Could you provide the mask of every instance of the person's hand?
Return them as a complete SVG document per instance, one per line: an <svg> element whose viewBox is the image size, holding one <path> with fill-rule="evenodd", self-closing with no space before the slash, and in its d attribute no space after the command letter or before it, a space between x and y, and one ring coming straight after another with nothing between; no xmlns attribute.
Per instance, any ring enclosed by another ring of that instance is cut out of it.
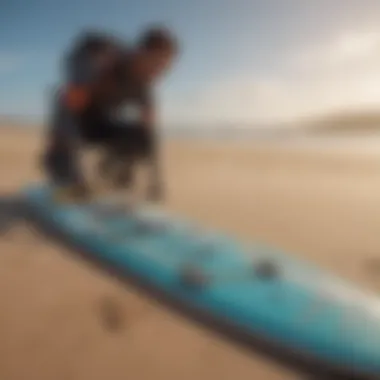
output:
<svg viewBox="0 0 380 380"><path fill-rule="evenodd" d="M121 173L118 173L113 179L113 184L116 189L123 189L130 190L133 184L133 176L131 170L126 171Z"/></svg>

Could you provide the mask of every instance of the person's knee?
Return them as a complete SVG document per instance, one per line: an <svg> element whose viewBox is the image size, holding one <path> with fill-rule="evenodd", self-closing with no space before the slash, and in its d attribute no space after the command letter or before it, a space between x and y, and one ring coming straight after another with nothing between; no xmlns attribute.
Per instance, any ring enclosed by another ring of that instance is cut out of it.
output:
<svg viewBox="0 0 380 380"><path fill-rule="evenodd" d="M57 168L63 166L65 162L67 162L70 158L70 147L61 140L60 139L59 143L56 141L49 145L44 153L42 154L41 161L42 166L49 171L55 170Z"/></svg>

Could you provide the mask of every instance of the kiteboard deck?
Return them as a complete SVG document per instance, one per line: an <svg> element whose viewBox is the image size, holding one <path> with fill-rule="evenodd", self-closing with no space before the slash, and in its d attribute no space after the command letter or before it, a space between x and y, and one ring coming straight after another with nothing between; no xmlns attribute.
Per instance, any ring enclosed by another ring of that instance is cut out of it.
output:
<svg viewBox="0 0 380 380"><path fill-rule="evenodd" d="M376 296L357 289L338 278L287 254L258 245L245 245L221 233L206 231L189 222L149 206L132 206L106 197L82 204L58 204L52 200L50 187L42 185L28 187L24 192L26 201L35 214L59 230L78 245L84 248L98 259L134 275L151 286L155 287L173 299L213 316L217 320L226 322L249 336L261 336L287 349L301 353L331 367L348 369L349 371L378 376L380 372L380 301Z"/></svg>

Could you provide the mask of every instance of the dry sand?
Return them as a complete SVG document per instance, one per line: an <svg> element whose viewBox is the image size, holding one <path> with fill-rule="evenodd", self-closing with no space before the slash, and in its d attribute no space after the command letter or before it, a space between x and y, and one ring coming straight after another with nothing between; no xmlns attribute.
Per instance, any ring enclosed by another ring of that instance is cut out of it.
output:
<svg viewBox="0 0 380 380"><path fill-rule="evenodd" d="M297 378L274 363L227 343L208 331L158 305L155 300L142 295L55 244L33 233L27 226L16 223L0 240L0 380L32 380L163 379L167 380L190 379L219 380L240 379L286 380ZM380 260L380 242L377 229L380 224L380 156L363 157L323 152L298 151L267 143L238 145L223 143L170 142L165 144L164 159L169 192L168 208L200 221L205 225L225 230L247 240L259 240L292 251L367 287L380 290L380 278L376 272L376 260ZM14 192L24 184L40 177L34 161L42 143L38 134L10 128L0 129L0 194Z"/></svg>

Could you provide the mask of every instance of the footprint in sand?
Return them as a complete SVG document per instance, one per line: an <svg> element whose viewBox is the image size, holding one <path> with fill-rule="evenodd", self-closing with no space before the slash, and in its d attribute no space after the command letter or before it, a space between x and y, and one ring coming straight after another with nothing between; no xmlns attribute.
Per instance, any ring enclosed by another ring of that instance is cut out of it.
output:
<svg viewBox="0 0 380 380"><path fill-rule="evenodd" d="M124 314L122 306L116 298L110 296L106 296L98 301L98 311L101 323L103 327L106 331L114 333L121 331L125 327L126 323L126 317Z"/></svg>

